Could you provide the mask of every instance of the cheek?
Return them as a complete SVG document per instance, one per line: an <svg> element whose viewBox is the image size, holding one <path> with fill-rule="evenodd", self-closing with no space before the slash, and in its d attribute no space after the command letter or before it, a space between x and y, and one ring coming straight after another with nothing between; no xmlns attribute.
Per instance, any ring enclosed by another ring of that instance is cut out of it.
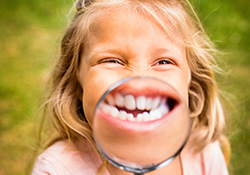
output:
<svg viewBox="0 0 250 175"><path fill-rule="evenodd" d="M99 99L100 99L103 94L104 93L106 88L103 88L108 86L105 83L105 81L99 80L99 81L94 79L90 79L84 84L83 89L83 96L82 98L83 108L85 116L89 123L92 123L93 117L95 111L94 111Z"/></svg>
<svg viewBox="0 0 250 175"><path fill-rule="evenodd" d="M89 84L90 87L92 87L93 88L88 88L88 87L86 88L85 86L82 99L83 108L85 116L89 123L92 123L92 119L94 114L94 110L99 98L101 93L100 93L94 89L97 89L97 87L93 87L94 86Z"/></svg>
<svg viewBox="0 0 250 175"><path fill-rule="evenodd" d="M176 83L174 89L175 87L175 91L176 89L182 99L183 100L184 100L187 105L188 103L188 98L189 100L188 95L188 91L189 87L188 86L187 81L177 81L175 80Z"/></svg>
<svg viewBox="0 0 250 175"><path fill-rule="evenodd" d="M189 82L190 82L189 78L190 80L189 75L190 77L189 73L185 73L187 74L183 75L182 82L181 80L178 86L180 87L180 92L179 92L183 99L183 101L184 99L187 105L189 100L189 99L188 95L189 97L188 93L189 89Z"/></svg>
<svg viewBox="0 0 250 175"><path fill-rule="evenodd" d="M188 103L188 95L189 85L188 74L186 71L185 73L181 72L176 72L172 74L167 76L163 76L167 78L162 79L166 82L176 90L179 95L180 96L182 100L184 100L187 105Z"/></svg>
<svg viewBox="0 0 250 175"><path fill-rule="evenodd" d="M92 123L95 108L99 100L102 96L108 89L109 87L115 83L123 78L121 75L112 73L112 74L104 70L100 69L101 70L95 69L94 68L91 70L83 77L84 81L82 84L83 90L83 94L82 98L83 108L85 116L89 123Z"/></svg>
<svg viewBox="0 0 250 175"><path fill-rule="evenodd" d="M180 90L179 91L179 92L182 97L184 101L185 99L185 101L188 106L189 100L189 93L188 95L191 79L191 71L188 63L186 59L184 63L182 66L182 70L179 74L179 80L178 78L179 82L178 85Z"/></svg>

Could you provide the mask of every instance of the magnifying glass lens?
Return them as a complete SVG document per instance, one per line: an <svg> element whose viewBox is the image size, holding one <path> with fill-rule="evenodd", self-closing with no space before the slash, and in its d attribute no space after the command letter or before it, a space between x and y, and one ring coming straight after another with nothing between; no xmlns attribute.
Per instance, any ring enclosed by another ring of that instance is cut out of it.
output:
<svg viewBox="0 0 250 175"><path fill-rule="evenodd" d="M189 111L186 103L172 87L164 82L156 79L143 77L124 79L108 89L99 101L96 108L93 120L93 131L96 144L101 154L112 164L122 169L133 172L138 172L139 170L143 172L148 172L167 164L166 162L178 155L185 144L190 132L190 124Z"/></svg>

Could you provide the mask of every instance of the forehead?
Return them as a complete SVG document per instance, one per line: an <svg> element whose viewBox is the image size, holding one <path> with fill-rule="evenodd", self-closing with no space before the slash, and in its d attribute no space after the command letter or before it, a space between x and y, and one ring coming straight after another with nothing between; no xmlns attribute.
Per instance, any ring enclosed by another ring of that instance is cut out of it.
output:
<svg viewBox="0 0 250 175"><path fill-rule="evenodd" d="M94 37L104 36L107 34L114 33L112 34L118 33L122 37L126 37L126 35L134 35L134 37L138 37L143 32L147 32L152 34L156 32L156 30L162 30L160 27L154 24L154 21L148 19L148 17L142 15L133 11L132 11L125 9L113 9L109 11L108 11L98 20L94 21L90 27L90 36L96 36Z"/></svg>
<svg viewBox="0 0 250 175"><path fill-rule="evenodd" d="M123 48L123 50L127 50L143 48L157 48L166 49L179 52L183 52L184 47L179 43L175 41L177 40L172 40L162 26L157 23L153 18L146 14L141 14L136 11L125 8L116 8L108 11L97 20L93 22L88 33L88 39L84 46L86 51L95 50L93 51L99 50L97 51L108 49Z"/></svg>
<svg viewBox="0 0 250 175"><path fill-rule="evenodd" d="M176 30L176 26L172 23L170 19L160 13L160 11L147 11L141 7L136 8L131 6L127 6L121 7L122 6L108 8L104 10L95 18L93 18L91 24L89 28L88 34L94 36L92 35L98 36L98 34L104 34L99 31L107 31L111 33L118 30L117 26L118 27L121 22L124 24L119 29L122 34L126 36L128 29L134 28L135 34L137 35L141 33L136 31L145 30L152 33L163 32L171 41L175 43L179 42L179 45L183 41L181 32L178 30Z"/></svg>

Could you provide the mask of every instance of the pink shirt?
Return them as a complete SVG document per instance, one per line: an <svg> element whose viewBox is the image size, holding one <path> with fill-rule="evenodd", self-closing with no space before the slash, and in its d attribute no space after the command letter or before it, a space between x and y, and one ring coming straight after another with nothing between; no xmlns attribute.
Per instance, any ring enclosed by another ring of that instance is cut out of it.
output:
<svg viewBox="0 0 250 175"><path fill-rule="evenodd" d="M102 162L101 161L97 154L86 152L79 152L73 144L69 144L65 141L59 141L50 147L39 156L36 161L33 170L32 175L91 175L95 175L98 169ZM181 153L182 166L183 172L184 175L228 175L227 167L221 150L218 142L210 144L200 153L194 155L190 153L187 145ZM107 171L106 175L110 174Z"/></svg>

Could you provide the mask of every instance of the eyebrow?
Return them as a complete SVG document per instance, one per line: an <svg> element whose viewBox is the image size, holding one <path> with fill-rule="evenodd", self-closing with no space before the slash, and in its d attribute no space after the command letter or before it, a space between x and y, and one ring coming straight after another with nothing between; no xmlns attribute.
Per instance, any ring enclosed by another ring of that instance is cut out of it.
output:
<svg viewBox="0 0 250 175"><path fill-rule="evenodd" d="M125 55L126 51L125 53L124 49L110 45L106 46L100 46L94 49L90 52L89 59L94 58L100 54L104 53L105 55L105 53L114 54Z"/></svg>

